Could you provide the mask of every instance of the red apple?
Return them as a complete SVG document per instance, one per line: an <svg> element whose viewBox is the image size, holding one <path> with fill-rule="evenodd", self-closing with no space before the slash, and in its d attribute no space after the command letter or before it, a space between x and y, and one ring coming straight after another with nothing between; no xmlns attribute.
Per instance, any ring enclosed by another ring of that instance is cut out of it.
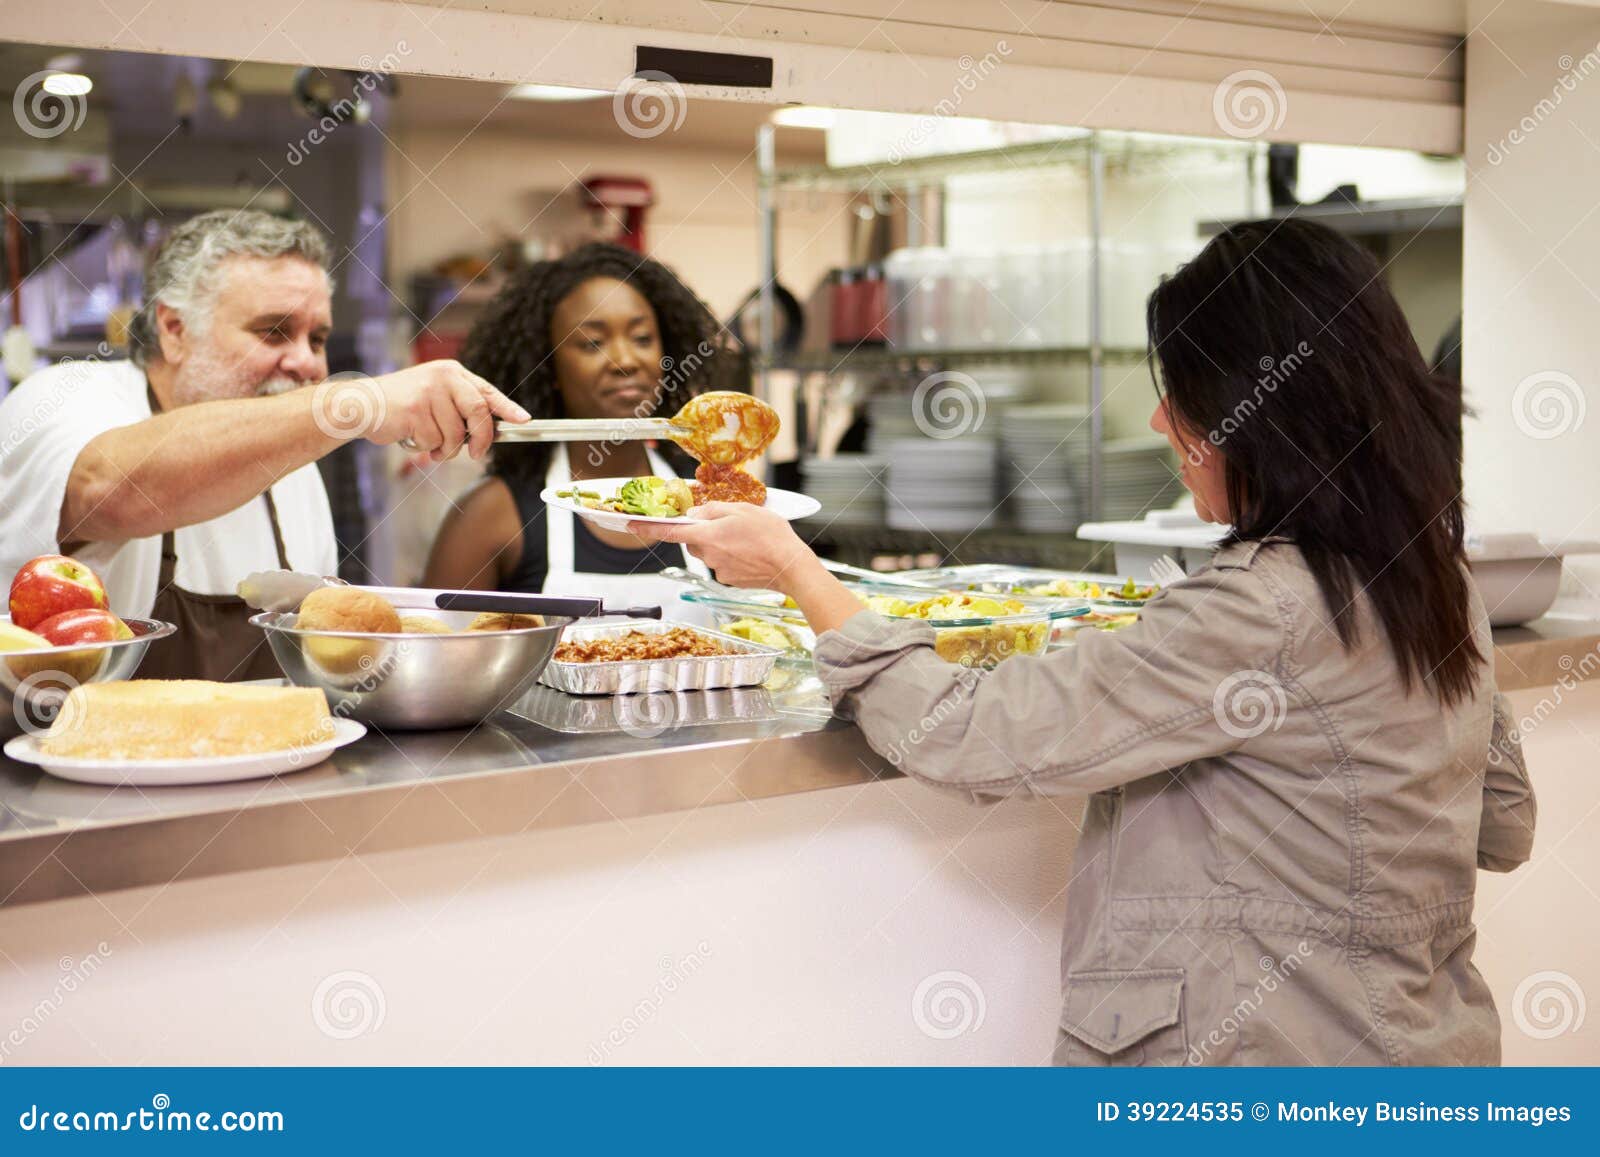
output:
<svg viewBox="0 0 1600 1157"><path fill-rule="evenodd" d="M122 620L108 610L97 608L84 608L62 612L36 625L36 633L46 639L53 647L117 641L132 638L134 633Z"/></svg>
<svg viewBox="0 0 1600 1157"><path fill-rule="evenodd" d="M75 559L60 554L36 557L17 571L10 588L10 611L13 624L31 630L47 619L67 611L94 608L105 610L108 604L103 584L90 568Z"/></svg>

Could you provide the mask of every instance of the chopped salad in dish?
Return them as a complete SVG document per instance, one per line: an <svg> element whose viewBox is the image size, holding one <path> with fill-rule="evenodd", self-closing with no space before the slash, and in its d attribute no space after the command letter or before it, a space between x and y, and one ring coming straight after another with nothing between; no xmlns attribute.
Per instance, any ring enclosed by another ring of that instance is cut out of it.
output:
<svg viewBox="0 0 1600 1157"><path fill-rule="evenodd" d="M773 647L791 653L805 653L809 650L802 639L791 629L778 623L750 616L747 616L720 623L719 628L725 633L751 642Z"/></svg>
<svg viewBox="0 0 1600 1157"><path fill-rule="evenodd" d="M941 660L967 666L991 666L1013 654L1037 654L1046 648L1051 629L1048 614L1015 599L1001 599L968 592L943 592L914 603L897 595L857 592L857 597L872 611L891 617L949 624L936 630L934 647ZM1002 619L1025 616L1012 623L998 622L982 623L983 619ZM976 620L973 625L955 625L964 620Z"/></svg>
<svg viewBox="0 0 1600 1157"><path fill-rule="evenodd" d="M901 597L887 594L867 594L858 592L858 596L869 609L885 615L926 620L954 620L976 618L1001 617L1026 613L1035 609L1015 599L1001 599L965 592L948 592L913 603Z"/></svg>
<svg viewBox="0 0 1600 1157"><path fill-rule="evenodd" d="M1099 599L1111 599L1134 602L1143 602L1153 596L1160 588L1154 585L1137 584L1131 577L1119 586L1091 581L1059 578L1040 584L1012 586L1011 593L1018 594Z"/></svg>

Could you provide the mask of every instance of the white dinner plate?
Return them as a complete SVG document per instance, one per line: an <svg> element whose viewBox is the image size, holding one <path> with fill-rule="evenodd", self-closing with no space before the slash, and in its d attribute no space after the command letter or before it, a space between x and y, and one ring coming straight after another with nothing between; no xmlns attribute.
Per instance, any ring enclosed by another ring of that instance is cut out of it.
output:
<svg viewBox="0 0 1600 1157"><path fill-rule="evenodd" d="M668 517L632 515L606 510L589 509L574 499L556 497L556 487L547 487L540 493L541 500L551 507L570 511L605 529L624 532L631 521L657 523L693 523L699 520L684 516ZM808 496L768 486L765 508L791 521L815 515L821 508L820 503ZM585 479L562 488L569 489L575 486L608 498L615 495L630 478L615 478Z"/></svg>
<svg viewBox="0 0 1600 1157"><path fill-rule="evenodd" d="M229 782L307 769L324 761L333 751L362 737L368 728L358 721L335 717L333 737L328 741L270 752L220 757L142 760L68 758L48 755L39 748L37 735L17 736L4 744L4 754L14 760L37 765L52 775L79 782L118 786L156 787Z"/></svg>

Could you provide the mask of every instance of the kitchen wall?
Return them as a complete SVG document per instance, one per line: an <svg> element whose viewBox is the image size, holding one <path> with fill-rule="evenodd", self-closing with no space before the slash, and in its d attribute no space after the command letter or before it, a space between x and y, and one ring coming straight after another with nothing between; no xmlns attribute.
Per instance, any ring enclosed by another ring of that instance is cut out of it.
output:
<svg viewBox="0 0 1600 1157"><path fill-rule="evenodd" d="M482 250L504 235L534 240L548 235L553 214L540 215L549 191L566 189L585 174L634 175L651 181L657 201L647 220L649 254L674 268L723 318L755 287L760 271L753 139L729 139L724 147L672 144L670 134L658 139L591 142L533 135L488 123L481 127L397 128L389 158L391 282L398 288L411 276L454 254ZM842 199L822 195L785 205L779 232L779 277L802 298L828 269L844 261L847 235Z"/></svg>
<svg viewBox="0 0 1600 1157"><path fill-rule="evenodd" d="M1466 495L1480 523L1502 529L1532 530L1548 537L1600 538L1600 456L1595 452L1600 416L1585 414L1600 385L1600 232L1595 193L1600 176L1600 12L1549 4L1506 6L1474 3L1466 109L1468 178L1464 222L1465 298L1463 372L1468 399L1478 412L1466 429ZM1592 615L1600 610L1600 555L1569 559L1564 601Z"/></svg>
<svg viewBox="0 0 1600 1157"><path fill-rule="evenodd" d="M298 212L323 231L335 248L335 292L333 305L336 332L353 333L360 307L355 293L362 280L362 270L339 255L358 236L360 155L355 128L336 135L308 153L300 164L291 168L285 161L286 141L270 133L255 133L247 121L238 126L236 139L192 139L180 134L118 133L110 149L111 162L121 173L136 172L146 184L204 189L251 189L280 183L292 192Z"/></svg>

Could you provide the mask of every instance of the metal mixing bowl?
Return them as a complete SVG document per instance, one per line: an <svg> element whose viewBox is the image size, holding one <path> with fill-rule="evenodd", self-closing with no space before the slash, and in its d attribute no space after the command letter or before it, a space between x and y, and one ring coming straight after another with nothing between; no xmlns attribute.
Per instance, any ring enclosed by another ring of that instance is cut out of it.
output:
<svg viewBox="0 0 1600 1157"><path fill-rule="evenodd" d="M545 628L444 634L388 634L298 630L294 613L268 612L252 616L249 623L264 630L280 667L292 685L322 688L334 714L388 729L437 729L469 726L510 705L538 678L551 658L569 618L547 617ZM403 609L402 614L432 618L459 632L476 616L467 612L421 612Z"/></svg>
<svg viewBox="0 0 1600 1157"><path fill-rule="evenodd" d="M0 714L0 737L8 738L26 731L36 732L46 729L54 719L67 693L75 686L86 683L125 680L131 677L143 658L150 643L175 633L175 625L154 619L123 618L134 634L133 639L91 644L0 652L0 686L4 695L4 710ZM10 614L3 614L0 621L10 623Z"/></svg>

